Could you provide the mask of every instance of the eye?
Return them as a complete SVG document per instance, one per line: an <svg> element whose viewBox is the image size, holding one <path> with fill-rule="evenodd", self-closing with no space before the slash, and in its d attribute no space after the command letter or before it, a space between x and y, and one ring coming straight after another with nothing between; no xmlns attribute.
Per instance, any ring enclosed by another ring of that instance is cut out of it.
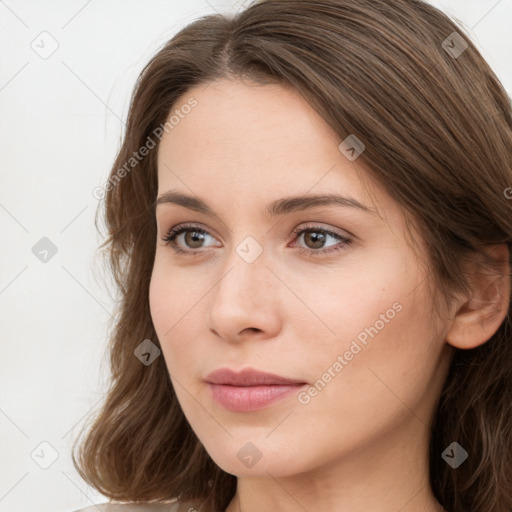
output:
<svg viewBox="0 0 512 512"><path fill-rule="evenodd" d="M315 256L339 251L347 249L352 242L352 239L340 233L337 233L318 226L313 226L305 228L302 226L292 230L299 240L302 237L305 244L311 246L304 248L299 247L299 252ZM339 243L328 246L328 248L324 248L326 241L330 238L338 241Z"/></svg>
<svg viewBox="0 0 512 512"><path fill-rule="evenodd" d="M177 253L187 253L191 254L203 251L195 251L192 249L198 249L202 247L202 243L209 237L213 238L208 232L196 225L190 224L182 224L170 229L162 240L165 244L170 246ZM185 244L191 250L185 250L180 247L176 241L180 242L185 242Z"/></svg>
<svg viewBox="0 0 512 512"><path fill-rule="evenodd" d="M299 240L302 236L305 244L313 247L298 247L299 252L309 255L319 256L325 254L345 250L352 243L352 239L340 233L337 233L318 226L312 226L304 227L302 226L293 230L293 233ZM162 240L165 244L170 246L177 253L193 256L202 253L203 244L209 237L213 238L208 232L197 225L193 224L181 224L170 229ZM339 242L323 248L329 238ZM186 248L182 249L183 243Z"/></svg>

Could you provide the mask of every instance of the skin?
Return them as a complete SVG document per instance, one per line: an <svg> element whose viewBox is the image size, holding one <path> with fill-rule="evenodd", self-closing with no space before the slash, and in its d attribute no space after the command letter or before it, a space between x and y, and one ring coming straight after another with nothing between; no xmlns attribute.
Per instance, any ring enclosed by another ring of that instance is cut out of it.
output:
<svg viewBox="0 0 512 512"><path fill-rule="evenodd" d="M488 340L504 318L511 285L506 280L493 315L482 306L470 308L462 296L436 325L432 320L432 290L427 284L428 269L407 242L404 213L379 184L373 181L357 159L351 163L337 147L342 140L295 90L279 85L258 85L236 79L223 79L189 90L177 103L177 108L193 96L198 105L163 137L158 150L158 195L172 189L204 200L220 219L174 204L159 204L156 211L158 238L149 298L151 314L169 373L186 418L212 458L222 469L238 477L237 493L226 511L272 511L427 512L443 510L433 496L428 479L428 440L430 423L455 347L469 348ZM372 326L396 303L402 307L350 361L305 405L293 395L255 412L231 412L214 402L204 377L216 368L229 367L237 371L249 367L308 382L312 387L365 328ZM275 199L310 194L341 194L355 199L372 210L367 213L352 207L322 206L268 218L263 208ZM162 241L170 228L184 222L197 224L208 233L199 242L180 234L174 242L195 256L177 254ZM305 233L293 235L294 227L329 229L353 239L343 250L321 255L320 250L344 243L329 235L320 243ZM259 243L263 252L250 264L235 251L248 235ZM236 455L248 441L263 454L250 469ZM317 256L300 253L300 248L317 252ZM428 251L418 236L422 252ZM488 281L479 282L483 290Z"/></svg>

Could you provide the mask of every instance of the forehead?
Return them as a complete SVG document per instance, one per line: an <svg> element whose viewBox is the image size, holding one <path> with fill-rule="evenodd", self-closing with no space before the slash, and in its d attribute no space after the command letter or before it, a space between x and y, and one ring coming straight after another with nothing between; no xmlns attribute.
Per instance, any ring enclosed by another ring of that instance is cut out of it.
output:
<svg viewBox="0 0 512 512"><path fill-rule="evenodd" d="M315 153L319 153L330 147L336 149L337 136L323 120L294 89L278 85L262 85L236 80L228 80L224 79L191 89L180 98L173 108L170 116L191 98L196 99L197 105L177 123L175 115L173 128L163 135L159 153L163 155L183 158L192 156L194 160L220 158L227 154L232 157L236 156L243 161L244 154L246 161L254 161L256 156L261 160L274 158L294 160L316 148ZM189 144L193 140L193 147Z"/></svg>
<svg viewBox="0 0 512 512"><path fill-rule="evenodd" d="M264 85L238 80L223 79L190 89L174 105L169 116L173 127L164 133L158 151L158 172L159 194L172 189L203 196L213 194L219 202L240 201L246 204L251 201L268 202L283 196L311 193L342 194L353 197L368 205L376 205L375 193L368 197L367 188L375 189L374 184L357 161L351 162L337 149L342 139L304 99L295 89L276 84ZM193 109L182 107L192 100L196 103Z"/></svg>

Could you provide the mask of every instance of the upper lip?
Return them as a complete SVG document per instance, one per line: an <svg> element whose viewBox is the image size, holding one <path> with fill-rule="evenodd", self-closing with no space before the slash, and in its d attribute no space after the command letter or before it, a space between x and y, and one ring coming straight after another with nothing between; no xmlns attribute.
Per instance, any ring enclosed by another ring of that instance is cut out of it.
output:
<svg viewBox="0 0 512 512"><path fill-rule="evenodd" d="M205 379L209 383L226 385L239 386L277 385L290 385L305 384L304 381L286 378L281 376L270 373L258 371L253 369L245 369L240 372L236 372L228 368L222 368L209 373Z"/></svg>

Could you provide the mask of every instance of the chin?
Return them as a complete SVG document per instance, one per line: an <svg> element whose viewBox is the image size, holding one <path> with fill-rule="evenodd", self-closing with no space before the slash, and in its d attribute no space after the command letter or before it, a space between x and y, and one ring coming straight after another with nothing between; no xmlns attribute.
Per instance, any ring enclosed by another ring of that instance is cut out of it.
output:
<svg viewBox="0 0 512 512"><path fill-rule="evenodd" d="M301 458L304 454L295 449L282 439L276 438L273 444L262 436L262 440L249 441L246 435L243 440L231 439L227 444L217 443L213 446L205 446L211 458L224 471L235 476L252 477L267 477L271 475L277 477L284 477L309 470L307 462Z"/></svg>

